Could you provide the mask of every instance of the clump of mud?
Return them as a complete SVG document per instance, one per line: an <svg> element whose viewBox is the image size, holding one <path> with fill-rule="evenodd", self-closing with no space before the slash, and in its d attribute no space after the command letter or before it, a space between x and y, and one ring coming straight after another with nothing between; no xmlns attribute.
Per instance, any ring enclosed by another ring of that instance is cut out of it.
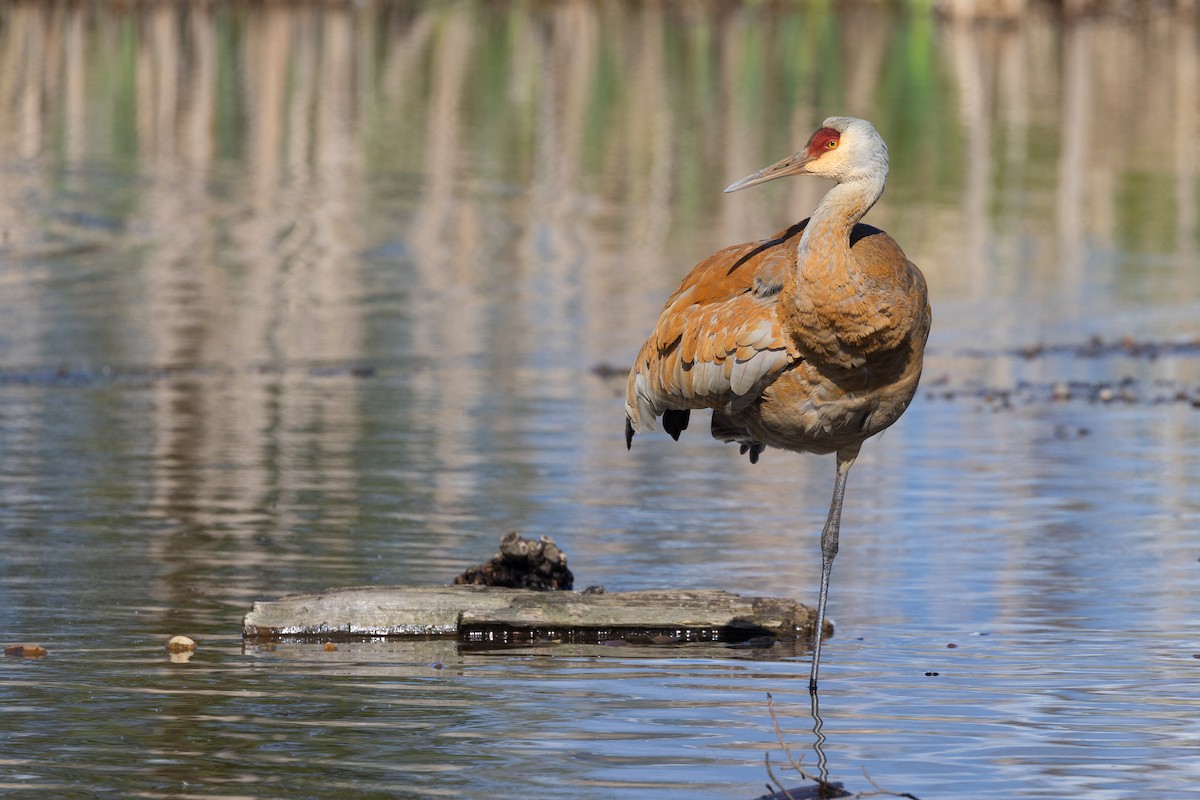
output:
<svg viewBox="0 0 1200 800"><path fill-rule="evenodd" d="M499 550L490 561L467 570L452 581L456 585L475 585L542 590L571 590L573 586L573 575L567 565L567 555L560 550L551 537L543 536L537 541L524 539L517 531L511 531L502 537Z"/></svg>

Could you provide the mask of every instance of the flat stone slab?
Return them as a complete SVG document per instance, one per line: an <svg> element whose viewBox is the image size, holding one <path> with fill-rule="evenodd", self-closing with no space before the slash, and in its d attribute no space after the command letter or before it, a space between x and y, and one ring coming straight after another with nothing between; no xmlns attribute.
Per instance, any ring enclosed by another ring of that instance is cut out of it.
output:
<svg viewBox="0 0 1200 800"><path fill-rule="evenodd" d="M816 611L789 599L744 596L717 590L663 590L593 593L542 591L461 585L437 587L349 587L256 602L243 620L243 636L248 639L271 640L287 638L337 640L383 637L453 637L464 643L498 646L535 641L598 642L617 640L656 642L713 641L741 642L761 637L811 639Z"/></svg>

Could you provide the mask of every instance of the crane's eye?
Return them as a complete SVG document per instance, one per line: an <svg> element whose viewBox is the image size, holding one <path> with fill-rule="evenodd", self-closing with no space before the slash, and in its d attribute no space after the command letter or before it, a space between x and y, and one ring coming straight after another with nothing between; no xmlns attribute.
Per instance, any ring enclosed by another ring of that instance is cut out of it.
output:
<svg viewBox="0 0 1200 800"><path fill-rule="evenodd" d="M836 148L838 145L838 140L830 140L825 144L826 148L831 150Z"/></svg>

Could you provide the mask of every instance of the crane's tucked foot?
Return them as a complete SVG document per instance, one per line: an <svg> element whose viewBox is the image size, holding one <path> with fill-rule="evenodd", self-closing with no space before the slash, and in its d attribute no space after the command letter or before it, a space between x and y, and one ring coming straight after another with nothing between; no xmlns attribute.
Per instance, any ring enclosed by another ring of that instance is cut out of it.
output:
<svg viewBox="0 0 1200 800"><path fill-rule="evenodd" d="M760 455L764 449L764 445L757 443L741 443L739 450L741 455L748 455L750 463L757 464Z"/></svg>
<svg viewBox="0 0 1200 800"><path fill-rule="evenodd" d="M765 445L752 439L750 433L728 416L718 411L714 411L711 422L711 435L720 441L739 444L739 454L748 456L751 463L756 465L760 455L765 449Z"/></svg>
<svg viewBox="0 0 1200 800"><path fill-rule="evenodd" d="M664 430L671 435L677 442L683 430L687 429L690 418L690 409L677 410L673 409L669 409L663 412L662 421Z"/></svg>

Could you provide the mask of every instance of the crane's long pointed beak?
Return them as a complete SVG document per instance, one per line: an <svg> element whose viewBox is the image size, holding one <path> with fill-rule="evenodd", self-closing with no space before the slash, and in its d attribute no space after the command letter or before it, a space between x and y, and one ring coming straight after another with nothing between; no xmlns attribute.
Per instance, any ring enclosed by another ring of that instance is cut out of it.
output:
<svg viewBox="0 0 1200 800"><path fill-rule="evenodd" d="M786 176L802 174L807 173L807 165L813 160L804 152L798 152L733 183L725 188L723 192L728 193Z"/></svg>

